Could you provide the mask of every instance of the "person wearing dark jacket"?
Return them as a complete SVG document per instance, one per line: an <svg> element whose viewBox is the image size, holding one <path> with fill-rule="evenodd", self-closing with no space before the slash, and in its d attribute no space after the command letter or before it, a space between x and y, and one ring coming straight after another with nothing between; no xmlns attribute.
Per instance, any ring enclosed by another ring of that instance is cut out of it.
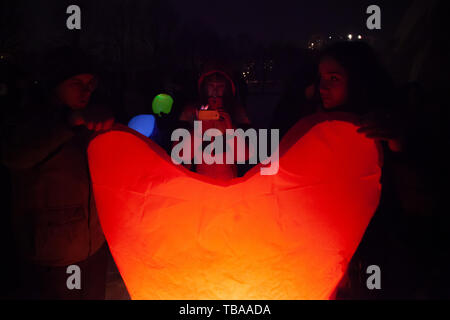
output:
<svg viewBox="0 0 450 320"><path fill-rule="evenodd" d="M110 128L115 120L106 109L89 105L91 95L96 88L98 79L89 58L81 51L70 48L60 48L49 54L43 64L47 89L47 100L44 104L28 107L26 112L15 119L9 119L3 135L2 148L3 163L10 169L12 181L13 230L17 252L22 261L16 298L37 299L104 299L107 256L105 241L96 211L86 156L86 148L93 132ZM67 272L70 265L79 266L80 286L73 288L69 283L78 281L69 278L73 272Z"/></svg>

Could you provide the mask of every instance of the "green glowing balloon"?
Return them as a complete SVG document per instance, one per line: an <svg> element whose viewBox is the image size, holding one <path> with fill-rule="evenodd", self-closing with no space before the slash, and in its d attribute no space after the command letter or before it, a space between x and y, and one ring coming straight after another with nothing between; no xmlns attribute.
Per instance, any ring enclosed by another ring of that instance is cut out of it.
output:
<svg viewBox="0 0 450 320"><path fill-rule="evenodd" d="M168 114L171 112L172 106L174 101L172 97L170 95L166 94L158 94L153 100L152 105L152 109L154 113L160 116L161 116L161 113Z"/></svg>

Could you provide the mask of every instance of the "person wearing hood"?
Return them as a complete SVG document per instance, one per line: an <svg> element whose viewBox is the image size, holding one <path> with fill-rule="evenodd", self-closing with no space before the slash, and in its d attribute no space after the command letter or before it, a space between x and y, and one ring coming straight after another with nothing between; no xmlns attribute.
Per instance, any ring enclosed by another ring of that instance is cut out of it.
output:
<svg viewBox="0 0 450 320"><path fill-rule="evenodd" d="M189 130L193 138L194 121L202 121L202 135L209 129L213 128L218 129L223 135L229 129L236 129L240 128L244 130L250 127L250 122L242 105L238 103L236 88L235 84L230 75L221 68L211 68L200 76L198 82L199 102L187 105L183 109L179 119L184 122ZM194 164L189 168L198 173L215 179L224 180L228 180L238 177L237 164L208 164L202 163L200 164ZM202 119L201 115L202 111L217 111L219 115L218 119Z"/></svg>
<svg viewBox="0 0 450 320"><path fill-rule="evenodd" d="M8 121L2 140L3 155L3 163L10 169L12 180L13 229L17 253L21 260L20 281L16 292L17 298L36 299L104 299L107 256L105 241L96 210L88 168L86 150L90 138L94 132L111 128L114 121L112 114L105 108L95 107L90 104L91 97L97 86L98 80L94 66L87 55L76 49L65 47L56 49L45 58L41 75L46 88L46 103L39 105L29 106L24 114ZM80 286L70 287L68 268L72 265L78 266L80 271Z"/></svg>

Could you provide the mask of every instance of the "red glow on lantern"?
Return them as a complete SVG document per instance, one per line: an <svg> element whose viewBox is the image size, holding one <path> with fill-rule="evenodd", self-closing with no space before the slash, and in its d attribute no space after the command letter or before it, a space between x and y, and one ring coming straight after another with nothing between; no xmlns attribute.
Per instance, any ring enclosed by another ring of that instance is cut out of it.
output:
<svg viewBox="0 0 450 320"><path fill-rule="evenodd" d="M280 170L276 176L261 176L258 165L242 178L226 182L215 181L174 165L164 151L148 139L125 129L114 130L100 135L91 142L88 152L96 202L102 226L111 251L132 299L230 299L269 300L326 299L330 298L356 249L378 204L381 191L379 153L376 143L355 131L357 127L335 115L321 115L301 121L293 128L280 145Z"/></svg>

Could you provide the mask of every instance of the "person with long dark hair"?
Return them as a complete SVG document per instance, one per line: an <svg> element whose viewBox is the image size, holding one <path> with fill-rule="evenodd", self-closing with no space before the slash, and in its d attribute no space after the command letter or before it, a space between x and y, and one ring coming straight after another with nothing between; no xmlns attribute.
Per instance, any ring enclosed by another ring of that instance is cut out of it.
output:
<svg viewBox="0 0 450 320"><path fill-rule="evenodd" d="M382 195L378 209L367 230L365 236L351 262L346 276L341 283L337 297L354 299L369 298L404 298L414 294L414 284L407 278L416 271L411 265L415 264L417 258L407 243L406 231L408 223L399 201L396 170L407 165L402 156L405 132L405 117L397 107L404 103L389 74L382 64L376 53L368 44L359 41L353 42L348 41L336 43L325 49L320 56L317 98L319 102L319 112L337 111L350 113L359 117L359 132L380 142L383 150ZM378 265L384 273L383 282L383 290L368 291L366 284L366 268L371 265ZM401 267L409 264L408 270Z"/></svg>
<svg viewBox="0 0 450 320"><path fill-rule="evenodd" d="M396 105L398 101L393 81L389 74L380 61L375 51L367 43L356 41L358 42L338 42L325 49L321 54L319 66L319 85L320 104L323 111L340 111L349 112L361 117L360 123L361 127L360 132L371 138L387 141L392 151L400 151L400 144L401 122L396 116Z"/></svg>

